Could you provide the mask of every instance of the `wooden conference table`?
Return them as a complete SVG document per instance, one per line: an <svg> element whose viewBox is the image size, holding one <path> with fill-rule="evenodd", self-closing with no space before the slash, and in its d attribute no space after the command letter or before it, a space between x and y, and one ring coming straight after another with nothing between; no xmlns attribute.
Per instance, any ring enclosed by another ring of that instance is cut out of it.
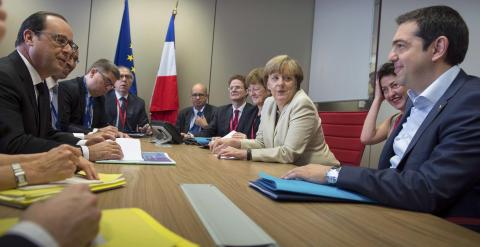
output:
<svg viewBox="0 0 480 247"><path fill-rule="evenodd" d="M123 173L128 183L124 188L98 193L99 205L102 209L136 207L143 209L172 231L202 246L214 246L213 241L181 189L179 184L188 183L196 183L213 184L254 221L281 246L370 246L374 245L389 246L434 246L438 245L477 246L480 241L480 234L471 231L432 215L412 212L377 206L358 204L336 203L282 203L273 201L248 187L248 181L256 179L261 170L278 177L295 166L291 165L227 160L219 160L207 150L183 144L170 147L159 147L149 143L145 138L142 142L142 151L165 151L177 162L176 166L103 165L97 165L97 171L104 173ZM0 218L20 215L23 210L0 206Z"/></svg>

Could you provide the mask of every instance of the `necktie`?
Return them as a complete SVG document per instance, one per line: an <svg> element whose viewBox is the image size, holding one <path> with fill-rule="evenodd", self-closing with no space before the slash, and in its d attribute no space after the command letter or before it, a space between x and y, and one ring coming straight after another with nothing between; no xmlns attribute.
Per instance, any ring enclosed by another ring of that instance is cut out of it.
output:
<svg viewBox="0 0 480 247"><path fill-rule="evenodd" d="M59 123L58 110L58 85L57 85L50 89L50 105L51 113L52 127L57 130L60 129Z"/></svg>
<svg viewBox="0 0 480 247"><path fill-rule="evenodd" d="M239 120L239 115L240 111L237 109L235 110L234 111L234 116L231 127L230 131L236 130L238 126Z"/></svg>
<svg viewBox="0 0 480 247"><path fill-rule="evenodd" d="M91 96L87 98L85 114L84 115L83 127L90 129L92 125L92 115L93 97Z"/></svg>
<svg viewBox="0 0 480 247"><path fill-rule="evenodd" d="M392 131L397 128L400 123L400 122L402 118L402 114L399 114L396 120L393 125L393 128L390 130Z"/></svg>
<svg viewBox="0 0 480 247"><path fill-rule="evenodd" d="M48 118L45 118L45 116L48 116L49 108L50 108L49 103L48 89L45 84L45 83L42 82L35 85L37 92L37 96L38 116L39 130L38 128L39 134L38 132L39 136L42 136L46 133L42 132L48 129L46 126L48 122Z"/></svg>
<svg viewBox="0 0 480 247"><path fill-rule="evenodd" d="M194 123L190 129L189 132L193 134L193 135L197 135L201 130L201 127L195 123L195 121L196 117L202 117L203 116L203 112L198 111L196 116L195 115L194 118Z"/></svg>
<svg viewBox="0 0 480 247"><path fill-rule="evenodd" d="M121 97L120 100L120 116L119 118L120 122L120 126L119 126L122 131L126 130L125 129L126 117L127 99L125 97Z"/></svg>

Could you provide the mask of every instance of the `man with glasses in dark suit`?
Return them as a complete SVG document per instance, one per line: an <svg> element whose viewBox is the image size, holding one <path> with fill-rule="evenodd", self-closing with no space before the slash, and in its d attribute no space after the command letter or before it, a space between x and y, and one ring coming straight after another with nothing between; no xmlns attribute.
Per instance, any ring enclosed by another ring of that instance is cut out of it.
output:
<svg viewBox="0 0 480 247"><path fill-rule="evenodd" d="M202 129L206 128L213 118L216 107L211 105L207 103L208 97L208 90L206 86L200 83L196 83L192 88L191 93L191 97L192 107L188 107L181 110L178 116L177 115L176 127L183 137L191 137L199 134Z"/></svg>
<svg viewBox="0 0 480 247"><path fill-rule="evenodd" d="M4 126L7 131L0 137L0 152L10 154L23 154L43 152L47 151L62 144L67 144L80 147L84 157L89 160L122 158L122 154L119 145L108 152L100 152L98 147L106 145L95 146L97 141L80 140L69 133L56 131L52 127L50 111L50 103L48 89L45 83L45 78L61 73L64 69L68 59L78 50L78 46L73 42L73 33L70 26L64 17L56 13L40 11L31 15L21 24L15 44L16 50L6 57L0 59L0 119L0 124ZM85 168L94 167L87 160L79 159Z"/></svg>
<svg viewBox="0 0 480 247"><path fill-rule="evenodd" d="M63 131L75 133L82 133L86 134L99 131L104 132L113 132L117 136L123 136L114 126L108 126L108 121L106 117L105 106L105 94L113 88L114 83L118 80L120 76L118 68L110 61L106 59L99 59L90 67L86 75L69 80L60 82L58 96L58 100L60 127Z"/></svg>

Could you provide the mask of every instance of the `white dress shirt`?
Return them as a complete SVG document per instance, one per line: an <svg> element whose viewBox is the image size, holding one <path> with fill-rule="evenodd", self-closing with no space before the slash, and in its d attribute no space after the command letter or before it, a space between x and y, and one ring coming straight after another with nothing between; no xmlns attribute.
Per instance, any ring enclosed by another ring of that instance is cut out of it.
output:
<svg viewBox="0 0 480 247"><path fill-rule="evenodd" d="M422 92L418 95L417 93L410 89L407 93L413 104L410 114L407 118L406 122L402 124L402 129L395 138L393 144L393 150L395 154L394 156L390 158L391 168L397 168L397 167L405 153L405 152L414 136L421 125L431 110L455 79L460 71L459 66L453 66L439 77Z"/></svg>

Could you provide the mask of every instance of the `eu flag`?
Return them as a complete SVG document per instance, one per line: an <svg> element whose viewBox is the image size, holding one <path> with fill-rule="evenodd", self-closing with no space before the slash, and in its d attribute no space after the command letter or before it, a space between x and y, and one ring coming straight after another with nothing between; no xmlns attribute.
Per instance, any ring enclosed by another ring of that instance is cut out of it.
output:
<svg viewBox="0 0 480 247"><path fill-rule="evenodd" d="M130 31L130 27L128 5L128 0L125 0L125 5L121 24L119 37L118 39L116 52L114 62L117 66L121 65L131 69L132 73L135 75L134 59ZM137 95L136 78L134 75L134 81L133 79L132 85L129 91L132 94Z"/></svg>

